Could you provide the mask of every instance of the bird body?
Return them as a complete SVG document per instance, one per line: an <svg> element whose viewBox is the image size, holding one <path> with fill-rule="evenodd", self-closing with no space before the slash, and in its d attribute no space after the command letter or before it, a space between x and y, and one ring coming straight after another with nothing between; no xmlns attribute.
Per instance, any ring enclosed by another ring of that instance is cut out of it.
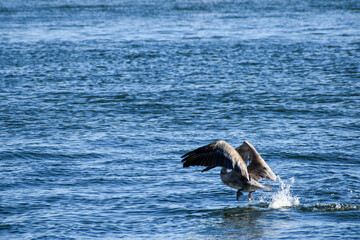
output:
<svg viewBox="0 0 360 240"><path fill-rule="evenodd" d="M249 192L248 200L251 202L251 193L259 189L271 190L271 186L262 185L259 181L264 178L274 181L276 180L276 176L254 148L247 140L242 145L235 149L225 141L221 140L209 144L187 153L182 156L182 162L184 162L183 166L186 167L198 165L207 167L202 172L207 171L215 167L222 167L220 174L221 179L224 184L232 188L238 189L237 195L237 199L242 195L241 191ZM246 164L250 160L249 166ZM229 168L233 171L228 172Z"/></svg>
<svg viewBox="0 0 360 240"><path fill-rule="evenodd" d="M222 168L220 175L222 182L226 185L232 188L237 189L242 191L251 192L261 189L271 190L271 187L263 185L253 179L248 180L244 178L235 171L227 172L227 168Z"/></svg>

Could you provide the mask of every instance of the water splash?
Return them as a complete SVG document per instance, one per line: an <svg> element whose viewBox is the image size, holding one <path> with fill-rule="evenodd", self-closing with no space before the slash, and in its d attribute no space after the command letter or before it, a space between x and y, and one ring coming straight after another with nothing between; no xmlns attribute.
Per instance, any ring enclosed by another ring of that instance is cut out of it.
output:
<svg viewBox="0 0 360 240"><path fill-rule="evenodd" d="M287 207L298 206L300 203L299 198L291 195L290 189L293 184L295 180L294 177L290 178L290 183L286 183L285 181L283 181L279 176L277 177L281 185L278 191L272 195L271 203L269 204L269 208L276 209Z"/></svg>

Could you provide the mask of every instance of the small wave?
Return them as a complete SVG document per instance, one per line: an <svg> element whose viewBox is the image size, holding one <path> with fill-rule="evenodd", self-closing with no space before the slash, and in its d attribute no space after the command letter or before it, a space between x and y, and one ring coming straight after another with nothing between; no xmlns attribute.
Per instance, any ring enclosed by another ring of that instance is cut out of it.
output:
<svg viewBox="0 0 360 240"><path fill-rule="evenodd" d="M279 176L277 177L281 185L278 191L272 195L272 197L271 202L268 207L272 209L277 209L285 207L299 206L300 202L298 197L294 196L291 195L290 189L293 184L295 180L294 178L290 178L290 183L286 183L285 181L283 181Z"/></svg>
<svg viewBox="0 0 360 240"><path fill-rule="evenodd" d="M0 151L0 159L4 160L25 159L39 159L37 160L44 159L77 159L82 158L80 159L87 158L101 158L105 155L98 153L91 153L93 152L85 153L64 153L52 152L30 151L13 151L15 152L7 151Z"/></svg>
<svg viewBox="0 0 360 240"><path fill-rule="evenodd" d="M340 203L331 203L327 204L316 204L310 207L305 207L301 209L306 210L313 212L332 212L343 211L360 210L360 206L352 204Z"/></svg>

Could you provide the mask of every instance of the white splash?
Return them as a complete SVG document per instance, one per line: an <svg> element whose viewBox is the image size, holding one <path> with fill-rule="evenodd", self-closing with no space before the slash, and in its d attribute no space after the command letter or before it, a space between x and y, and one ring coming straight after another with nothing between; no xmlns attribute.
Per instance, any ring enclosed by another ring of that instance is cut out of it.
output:
<svg viewBox="0 0 360 240"><path fill-rule="evenodd" d="M295 180L294 177L290 178L290 183L285 183L285 181L282 181L280 177L278 175L277 177L281 185L278 191L272 195L271 203L269 204L269 208L276 209L282 208L285 207L298 206L300 203L299 198L295 196L291 196L290 189Z"/></svg>

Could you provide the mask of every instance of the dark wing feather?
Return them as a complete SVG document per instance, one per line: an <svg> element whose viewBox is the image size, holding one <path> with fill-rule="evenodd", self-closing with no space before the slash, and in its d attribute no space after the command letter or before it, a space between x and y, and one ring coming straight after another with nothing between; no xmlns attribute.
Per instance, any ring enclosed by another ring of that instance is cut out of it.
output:
<svg viewBox="0 0 360 240"><path fill-rule="evenodd" d="M276 181L276 176L270 168L258 153L254 147L248 141L244 141L244 143L236 149L245 162L246 164L249 158L251 161L247 168L249 174L251 178L257 181L259 181L264 178L266 178L272 181Z"/></svg>
<svg viewBox="0 0 360 240"><path fill-rule="evenodd" d="M238 172L247 179L249 179L249 174L248 176L247 168L245 163L237 151L229 144L225 141L217 141L212 143L205 146L199 148L193 151L189 152L182 156L182 162L184 162L183 167L195 166L197 165L204 166L208 167L202 171L205 171L218 166L228 168Z"/></svg>

